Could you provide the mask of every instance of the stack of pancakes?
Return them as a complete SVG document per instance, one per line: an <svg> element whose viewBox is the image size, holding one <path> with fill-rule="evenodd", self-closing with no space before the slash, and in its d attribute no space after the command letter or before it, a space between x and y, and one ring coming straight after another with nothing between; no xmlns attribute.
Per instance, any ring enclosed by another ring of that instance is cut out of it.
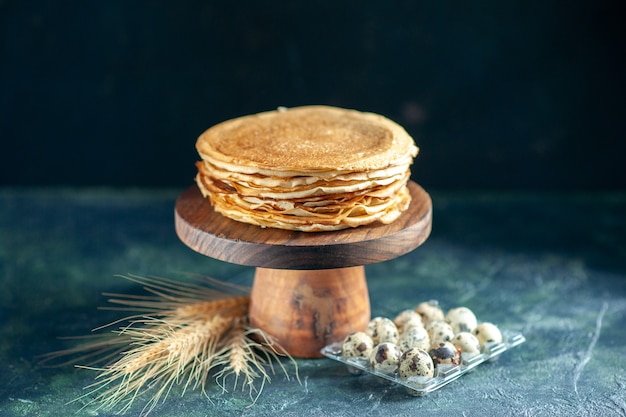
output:
<svg viewBox="0 0 626 417"><path fill-rule="evenodd" d="M196 147L202 160L197 163L198 173L195 179L203 195L209 198L216 211L234 220L259 226L309 232L338 230L378 222L386 224L393 222L410 204L410 195L406 186L410 173L409 169L418 151L413 140L402 127L380 115L324 106L306 106L261 113L225 121L205 131L197 140Z"/></svg>

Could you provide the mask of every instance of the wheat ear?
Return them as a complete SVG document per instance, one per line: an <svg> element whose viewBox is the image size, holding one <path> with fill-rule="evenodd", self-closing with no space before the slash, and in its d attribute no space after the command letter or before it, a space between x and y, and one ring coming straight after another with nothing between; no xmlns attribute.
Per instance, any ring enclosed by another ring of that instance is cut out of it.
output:
<svg viewBox="0 0 626 417"><path fill-rule="evenodd" d="M225 336L222 350L217 354L216 363L221 364L221 369L215 376L217 383L221 386L223 390L227 390L225 384L227 376L234 375L234 388L238 385L240 376L243 378L242 385L242 390L248 387L251 397L255 390L254 381L260 377L262 378L261 387L264 386L265 381L269 379L269 376L258 359L254 349L260 347L258 343L250 341L247 335L248 327L245 318L240 318Z"/></svg>
<svg viewBox="0 0 626 417"><path fill-rule="evenodd" d="M240 318L225 337L222 350L216 354L216 363L222 367L215 375L217 383L226 391L226 379L230 376L234 376L233 389L241 382L241 390L247 389L252 400L256 402L266 383L271 381L267 368L274 374L273 362L279 364L285 376L289 379L289 374L280 360L280 356L285 356L293 362L298 382L297 366L293 358L286 353L272 338L260 329L250 327L246 318ZM255 381L261 379L260 387L256 388Z"/></svg>
<svg viewBox="0 0 626 417"><path fill-rule="evenodd" d="M185 283L163 278L130 276L124 278L142 285L149 295L108 294L113 305L110 309L137 312L135 314L101 327L96 330L123 323L118 329L108 333L108 337L47 356L54 358L68 354L83 354L84 359L95 353L102 355L102 365L85 365L76 367L98 371L97 380L86 388L87 392L73 401L85 401L84 407L96 404L96 409L117 409L118 414L128 411L138 397L148 391L150 396L140 414L146 416L158 404L166 399L173 386L180 384L184 394L189 387L200 388L205 395L207 379L214 368L220 368L215 377L218 384L225 390L226 377L235 375L235 387L242 377L242 389L248 388L254 403L270 378L267 368L274 372L273 363L277 362L288 379L287 371L279 357L286 356L293 361L297 376L297 365L268 335L258 329L250 328L247 322L249 299L245 288L206 278L200 283ZM259 390L253 383L260 378L261 382Z"/></svg>
<svg viewBox="0 0 626 417"><path fill-rule="evenodd" d="M212 368L219 339L231 327L234 316L216 315L210 318L199 318L191 322L177 323L155 319L151 322L146 321L145 326L140 328L127 328L121 331L133 340L130 350L123 353L121 358L109 367L96 370L100 372L95 383L88 387L89 391L84 397L94 397L88 404L98 403L97 409L112 409L119 408L119 412L126 412L132 405L135 399L153 385L154 389L141 414L148 414L160 401L164 401L174 384L184 383L185 387L190 383L197 384L201 382L194 380L196 376L209 374L197 372L198 366Z"/></svg>

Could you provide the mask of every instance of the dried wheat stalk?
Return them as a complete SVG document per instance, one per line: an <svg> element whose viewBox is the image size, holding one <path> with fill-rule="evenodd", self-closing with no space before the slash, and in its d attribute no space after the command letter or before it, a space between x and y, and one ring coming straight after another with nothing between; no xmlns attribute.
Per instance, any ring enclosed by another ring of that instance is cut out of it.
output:
<svg viewBox="0 0 626 417"><path fill-rule="evenodd" d="M207 383L212 371L219 386L225 390L227 376L234 375L234 388L241 382L242 390L247 388L254 402L270 378L274 363L278 363L288 379L288 372L280 360L283 350L266 334L258 329L250 328L247 321L249 296L240 294L247 289L208 279L210 286L173 281L169 279L132 276L122 276L142 285L150 295L107 294L113 298L108 301L116 306L108 308L138 313L112 323L124 325L109 333L109 337L49 355L47 359L69 354L93 352L104 356L100 366L86 365L77 367L97 371L96 381L85 389L89 391L74 401L85 401L84 407L96 404L96 409L116 410L121 413L128 411L137 399L145 393L150 396L140 414L148 415L158 403L165 400L173 386L182 384L183 390L200 388L205 395ZM260 379L259 388L254 384Z"/></svg>

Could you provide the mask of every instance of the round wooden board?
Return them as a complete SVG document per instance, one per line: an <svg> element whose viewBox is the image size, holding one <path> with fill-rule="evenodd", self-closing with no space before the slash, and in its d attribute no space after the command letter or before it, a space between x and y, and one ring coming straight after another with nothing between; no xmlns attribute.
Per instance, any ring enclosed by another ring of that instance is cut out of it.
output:
<svg viewBox="0 0 626 417"><path fill-rule="evenodd" d="M178 197L175 206L175 225L178 236L184 243L197 252L219 260L242 265L278 269L308 270L351 267L386 261L407 253L422 244L430 234L432 219L432 202L427 192L416 183L410 181L408 185L412 198L411 206L395 221L389 225L374 224L331 232L297 232L279 229L263 228L231 220L214 211L208 199L204 198L196 186L191 186Z"/></svg>

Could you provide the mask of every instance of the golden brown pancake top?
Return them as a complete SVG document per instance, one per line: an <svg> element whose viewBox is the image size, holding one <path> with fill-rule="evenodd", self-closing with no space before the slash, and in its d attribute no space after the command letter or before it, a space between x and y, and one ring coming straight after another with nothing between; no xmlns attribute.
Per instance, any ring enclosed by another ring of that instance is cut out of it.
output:
<svg viewBox="0 0 626 417"><path fill-rule="evenodd" d="M203 158L243 167L279 171L301 171L307 173L318 171L366 171L380 169L400 163L407 163L418 151L412 139L401 126L380 115L324 106L306 106L260 113L229 120L209 128L198 139L196 147Z"/></svg>

